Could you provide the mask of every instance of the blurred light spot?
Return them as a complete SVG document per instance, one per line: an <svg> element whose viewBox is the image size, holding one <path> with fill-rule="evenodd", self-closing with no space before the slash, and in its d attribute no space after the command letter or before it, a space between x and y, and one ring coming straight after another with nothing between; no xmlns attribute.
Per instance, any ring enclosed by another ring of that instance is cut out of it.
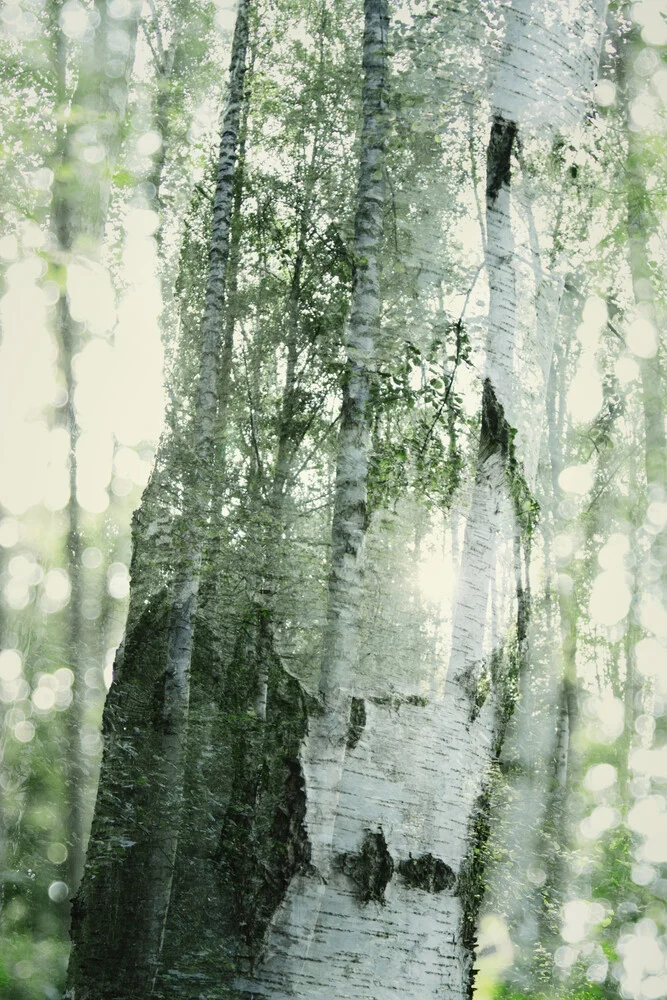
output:
<svg viewBox="0 0 667 1000"><path fill-rule="evenodd" d="M563 560L568 559L572 554L574 547L574 538L570 535L561 533L556 535L553 540L554 551L557 558Z"/></svg>
<svg viewBox="0 0 667 1000"><path fill-rule="evenodd" d="M63 844L59 842L51 842L47 848L47 856L50 861L55 864L62 864L67 859L68 853L67 847Z"/></svg>
<svg viewBox="0 0 667 1000"><path fill-rule="evenodd" d="M564 596L568 596L573 592L574 586L573 578L569 574L559 573L556 578L557 591Z"/></svg>
<svg viewBox="0 0 667 1000"><path fill-rule="evenodd" d="M581 899L576 899L568 902L563 906L563 924L561 934L562 939L569 944L577 943L586 937L590 929L604 919L606 914L605 908L601 903L588 901Z"/></svg>
<svg viewBox="0 0 667 1000"><path fill-rule="evenodd" d="M81 158L86 162L92 165L100 163L105 159L106 153L105 147L102 145L98 143L86 146L81 151Z"/></svg>
<svg viewBox="0 0 667 1000"><path fill-rule="evenodd" d="M115 496L122 497L129 495L132 491L134 485L132 481L121 477L115 476L112 482L112 491Z"/></svg>
<svg viewBox="0 0 667 1000"><path fill-rule="evenodd" d="M614 104L616 97L616 87L614 83L608 80L599 80L594 91L594 97L598 105L604 107L608 107Z"/></svg>
<svg viewBox="0 0 667 1000"><path fill-rule="evenodd" d="M568 467L561 472L558 479L559 486L565 492L577 495L585 495L593 485L594 477L593 469L589 463L585 465L573 465Z"/></svg>
<svg viewBox="0 0 667 1000"><path fill-rule="evenodd" d="M651 75L659 65L659 57L651 48L644 48L638 54L634 60L633 67L635 72L640 76L646 77Z"/></svg>
<svg viewBox="0 0 667 1000"><path fill-rule="evenodd" d="M35 726L29 721L25 720L18 723L14 726L13 733L14 736L17 741L24 743L30 742L33 738L35 734Z"/></svg>
<svg viewBox="0 0 667 1000"><path fill-rule="evenodd" d="M642 748L633 750L629 756L630 767L634 772L657 778L667 778L667 745L659 749L648 749Z"/></svg>
<svg viewBox="0 0 667 1000"><path fill-rule="evenodd" d="M642 39L647 45L662 46L667 44L667 27L661 16L661 5L654 0L643 0L643 2L634 4L632 8L632 17L642 28Z"/></svg>
<svg viewBox="0 0 667 1000"><path fill-rule="evenodd" d="M25 980L30 978L33 974L34 968L32 964L28 961L18 961L13 967L13 972L17 979Z"/></svg>
<svg viewBox="0 0 667 1000"><path fill-rule="evenodd" d="M44 576L41 566L34 559L31 555L21 554L12 558L9 562L8 568L10 573L15 579L33 586L38 584Z"/></svg>
<svg viewBox="0 0 667 1000"><path fill-rule="evenodd" d="M598 555L598 561L601 568L605 570L623 569L625 557L629 554L630 548L630 544L627 535L619 533L614 533L610 537L606 544L602 547Z"/></svg>
<svg viewBox="0 0 667 1000"><path fill-rule="evenodd" d="M61 667L56 670L53 675L60 689L66 689L72 686L74 679L74 675L71 669L67 667Z"/></svg>
<svg viewBox="0 0 667 1000"><path fill-rule="evenodd" d="M109 271L105 267L87 260L85 263L71 263L68 268L67 277L67 291L73 318L80 322L85 322L93 333L101 336L109 333L113 327L116 320L115 296ZM86 351L99 354L104 349L92 340L76 358L77 377L86 374L79 369ZM109 365L106 352L104 364Z"/></svg>
<svg viewBox="0 0 667 1000"><path fill-rule="evenodd" d="M20 611L24 609L30 601L31 596L29 588L25 582L13 579L6 584L4 590L5 599L8 605L14 610Z"/></svg>
<svg viewBox="0 0 667 1000"><path fill-rule="evenodd" d="M20 702L27 698L30 692L30 687L23 678L10 681L2 681L0 684L0 700L6 704L10 704L13 702Z"/></svg>
<svg viewBox="0 0 667 1000"><path fill-rule="evenodd" d="M642 626L656 635L667 639L667 614L658 598L646 594L641 597L639 608L639 619Z"/></svg>
<svg viewBox="0 0 667 1000"><path fill-rule="evenodd" d="M641 987L641 992L642 1000L658 1000L663 997L667 996L667 976L664 975L660 976L649 976L642 980Z"/></svg>
<svg viewBox="0 0 667 1000"><path fill-rule="evenodd" d="M112 18L118 20L126 18L133 12L133 5L131 0L110 0L107 4L107 11Z"/></svg>
<svg viewBox="0 0 667 1000"><path fill-rule="evenodd" d="M547 878L547 873L541 868L530 867L527 872L528 878L532 884L539 886L544 884Z"/></svg>
<svg viewBox="0 0 667 1000"><path fill-rule="evenodd" d="M101 565L102 559L102 554L99 548L95 547L87 547L82 554L82 562L85 567L89 569L96 569Z"/></svg>
<svg viewBox="0 0 667 1000"><path fill-rule="evenodd" d="M600 625L609 626L614 625L626 616L630 608L632 595L626 574L618 570L600 572L593 583L589 605L589 613L592 619Z"/></svg>
<svg viewBox="0 0 667 1000"><path fill-rule="evenodd" d="M657 873L655 868L646 864L633 864L631 871L631 876L632 880L635 884L645 886L650 884L655 878Z"/></svg>
<svg viewBox="0 0 667 1000"><path fill-rule="evenodd" d="M128 234L137 237L148 237L153 235L157 231L160 221L158 213L150 209L133 208L128 211L125 221L125 227Z"/></svg>
<svg viewBox="0 0 667 1000"><path fill-rule="evenodd" d="M603 394L601 381L594 358L587 358L582 360L571 383L567 398L568 410L574 420L580 423L588 423L596 417L603 403Z"/></svg>
<svg viewBox="0 0 667 1000"><path fill-rule="evenodd" d="M580 830L583 837L590 840L597 839L601 834L618 825L621 819L620 812L616 809L603 805L595 808L591 814L580 822Z"/></svg>
<svg viewBox="0 0 667 1000"><path fill-rule="evenodd" d="M66 883L62 881L53 881L48 888L48 893L49 897L52 901L58 903L63 902L68 898L69 889Z"/></svg>
<svg viewBox="0 0 667 1000"><path fill-rule="evenodd" d="M506 922L499 916L495 914L487 914L481 917L479 928L479 934L477 951L479 967L482 974L496 978L513 964L514 949Z"/></svg>
<svg viewBox="0 0 667 1000"><path fill-rule="evenodd" d="M20 677L22 670L22 659L20 653L14 649L4 649L0 654L0 680L5 681L14 681Z"/></svg>
<svg viewBox="0 0 667 1000"><path fill-rule="evenodd" d="M56 692L56 700L55 707L56 711L65 711L71 703L73 699L72 692L70 688L60 689Z"/></svg>
<svg viewBox="0 0 667 1000"><path fill-rule="evenodd" d="M629 349L637 356L646 359L654 357L657 351L658 342L656 330L654 326L650 321L643 317L638 317L629 325L626 336L626 342Z"/></svg>
<svg viewBox="0 0 667 1000"><path fill-rule="evenodd" d="M646 677L654 677L665 671L666 665L665 661L666 657L666 652L664 648L656 639L650 638L639 640L635 647L635 653L637 664L637 668L642 675Z"/></svg>
<svg viewBox="0 0 667 1000"><path fill-rule="evenodd" d="M54 178L54 174L52 170L46 167L41 167L31 173L29 178L31 186L36 190L47 191L51 188ZM44 240L43 233L40 231L42 238L42 244ZM41 243L36 245L42 245Z"/></svg>
<svg viewBox="0 0 667 1000"><path fill-rule="evenodd" d="M586 973L587 978L590 982L601 983L606 979L608 973L609 965L608 960L603 956L593 963L587 968Z"/></svg>
<svg viewBox="0 0 667 1000"><path fill-rule="evenodd" d="M658 101L651 95L645 93L640 95L632 101L630 108L630 116L632 124L638 129L643 130L651 130L655 128L657 124L656 106Z"/></svg>
<svg viewBox="0 0 667 1000"><path fill-rule="evenodd" d="M5 517L0 522L0 546L7 548L11 548L19 542L19 523L15 518Z"/></svg>
<svg viewBox="0 0 667 1000"><path fill-rule="evenodd" d="M38 710L46 712L49 711L54 707L56 699L55 691L48 687L39 685L33 692L32 697L33 704Z"/></svg>
<svg viewBox="0 0 667 1000"><path fill-rule="evenodd" d="M78 501L81 507L91 513L100 514L107 510L109 503L109 496L107 490L102 488L94 489L88 488L78 493Z"/></svg>
<svg viewBox="0 0 667 1000"><path fill-rule="evenodd" d="M578 957L579 951L568 946L561 946L556 951L554 955L554 962L559 968L567 970L570 969Z"/></svg>
<svg viewBox="0 0 667 1000"><path fill-rule="evenodd" d="M18 255L18 244L16 238L11 234L0 239L0 257L6 261L15 261Z"/></svg>
<svg viewBox="0 0 667 1000"><path fill-rule="evenodd" d="M110 595L116 599L125 599L129 593L129 572L127 567L124 563L116 562L109 567L108 574L108 591Z"/></svg>
<svg viewBox="0 0 667 1000"><path fill-rule="evenodd" d="M42 596L41 607L46 613L53 613L62 609L67 603L69 599L71 590L69 577L66 571L61 568L50 570L46 575L43 584L44 591Z"/></svg>
<svg viewBox="0 0 667 1000"><path fill-rule="evenodd" d="M103 684L103 680L101 671L94 667L91 667L85 672L84 679L87 686L93 688L101 688Z"/></svg>
<svg viewBox="0 0 667 1000"><path fill-rule="evenodd" d="M22 228L22 240L25 247L39 249L45 244L45 236L41 228L32 221L27 221Z"/></svg>
<svg viewBox="0 0 667 1000"><path fill-rule="evenodd" d="M162 145L162 139L158 132L152 130L144 133L138 137L136 145L138 153L143 156L151 156L159 151Z"/></svg>
<svg viewBox="0 0 667 1000"><path fill-rule="evenodd" d="M592 737L597 742L608 744L613 743L623 731L624 723L624 706L621 700L613 696L610 691L602 697L589 697L584 704L584 711L590 717L594 717L596 721L592 729Z"/></svg>
<svg viewBox="0 0 667 1000"><path fill-rule="evenodd" d="M82 611L83 617L90 621L94 621L98 619L102 610L100 601L94 597L86 597L82 602Z"/></svg>
<svg viewBox="0 0 667 1000"><path fill-rule="evenodd" d="M86 33L89 27L89 22L87 14L83 7L75 0L69 0L63 7L61 11L59 21L64 34L68 37L75 40L82 39Z"/></svg>
<svg viewBox="0 0 667 1000"><path fill-rule="evenodd" d="M100 734L97 731L84 734L81 739L81 747L83 752L88 756L96 756L102 751L102 739Z"/></svg>
<svg viewBox="0 0 667 1000"><path fill-rule="evenodd" d="M608 321L608 311L606 302L603 298L593 295L588 297L583 309L582 316L584 324L592 327L598 331L602 330L606 325Z"/></svg>
<svg viewBox="0 0 667 1000"><path fill-rule="evenodd" d="M617 779L617 773L616 768L607 763L602 763L591 767L586 774L584 781L584 787L589 791L596 792L608 789L614 785Z"/></svg>
<svg viewBox="0 0 667 1000"><path fill-rule="evenodd" d="M130 39L127 32L121 28L117 28L108 32L107 39L107 43L111 51L125 57L129 53L130 45Z"/></svg>

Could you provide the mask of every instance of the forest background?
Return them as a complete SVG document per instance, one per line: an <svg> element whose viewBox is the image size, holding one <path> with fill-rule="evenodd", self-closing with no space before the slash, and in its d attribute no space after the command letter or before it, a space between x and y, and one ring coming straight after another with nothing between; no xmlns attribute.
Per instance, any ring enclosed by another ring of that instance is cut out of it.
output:
<svg viewBox="0 0 667 1000"><path fill-rule="evenodd" d="M79 965L67 975L72 896L103 907L89 881L106 870L119 912L109 923L109 968L145 963L145 985L97 987L99 996L230 996L255 976L272 918L319 852L329 801L307 827L313 852L304 854L300 749L309 726L308 788L321 789L340 762L321 718L343 726L347 757L361 760L374 733L390 757L389 727L438 728L447 678L460 679L461 724L487 751L476 784L447 803L452 817L461 808L462 855L391 857L391 826L379 811L358 851L336 855L333 880L363 919L386 920L412 893L463 900L438 912L454 943L452 995L659 999L667 994L667 762L664 729L667 689L667 467L664 373L667 79L667 3L609 4L473 0L367 7L344 0L242 4L244 43L234 7L218 0L13 0L2 4L0 461L1 993L12 1000L56 999L69 981L84 995L91 929L73 907ZM125 909L130 858L157 846L170 863L151 867L143 917ZM361 500L341 501L346 432L365 455ZM170 715L154 773L143 755L178 683L187 674L188 692ZM122 657L141 668L134 708L105 700L120 684ZM452 737L440 751L424 738L424 755L451 782ZM158 636L190 635L185 675ZM216 291L208 266L218 238L226 245L224 285ZM340 403L363 391L367 424L348 424ZM108 764L81 887L105 738ZM119 710L142 720L132 736L114 741ZM504 111L517 79L526 87L515 126ZM542 32L554 43L521 63L517 37L542 46ZM289 775L298 774L297 805L283 809ZM206 363L211 315L218 339L214 369ZM127 940L143 922L141 963ZM344 626L336 638L331 621L336 599ZM389 23L374 50L369 26ZM275 833L281 808L289 829Z"/></svg>

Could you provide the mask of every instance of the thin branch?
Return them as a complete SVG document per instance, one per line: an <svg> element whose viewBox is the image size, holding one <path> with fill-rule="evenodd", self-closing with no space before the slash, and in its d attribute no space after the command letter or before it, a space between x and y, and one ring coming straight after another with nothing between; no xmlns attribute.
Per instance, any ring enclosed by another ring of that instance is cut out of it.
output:
<svg viewBox="0 0 667 1000"><path fill-rule="evenodd" d="M441 403L427 432L417 457L422 457L435 428L449 400L455 377L461 359L463 324L463 320L473 291L480 273L484 265L483 261L478 267L471 285L466 295L461 313L455 325L456 335L456 354L452 371Z"/></svg>

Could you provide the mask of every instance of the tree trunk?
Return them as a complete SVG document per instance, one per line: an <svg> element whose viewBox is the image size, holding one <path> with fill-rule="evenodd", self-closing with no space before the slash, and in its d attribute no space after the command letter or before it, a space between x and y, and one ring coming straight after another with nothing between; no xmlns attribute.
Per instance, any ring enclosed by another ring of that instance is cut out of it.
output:
<svg viewBox="0 0 667 1000"><path fill-rule="evenodd" d="M150 993L157 973L170 898L181 819L190 694L190 672L203 549L206 543L217 406L218 361L225 311L226 278L234 180L248 36L249 0L240 0L232 50L228 102L223 116L213 216L210 259L203 320L198 388L194 419L194 468L184 472L190 493L186 498L183 539L172 539L184 554L169 602L169 611L149 607L119 651L104 720L105 746L100 788L84 882L73 910L73 953L69 974L69 997L107 998ZM151 705L150 689L138 692L136 678L137 661L153 652L158 662L151 662L157 702ZM150 650L151 613L163 619L156 649ZM110 906L117 913L119 924L109 919Z"/></svg>
<svg viewBox="0 0 667 1000"><path fill-rule="evenodd" d="M370 336L356 347L355 308L350 323L350 352L336 486L331 580L321 679L322 714L311 719L304 755L306 806L305 827L311 847L310 867L295 876L269 930L265 956L253 976L236 983L249 996L321 1000L334 994L383 1000L399 992L464 997L470 988L477 912L483 888L479 859L488 829L488 775L512 701L516 668L525 655L528 567L521 564L513 595L501 594L502 632L515 617L506 661L484 641L491 578L508 553L513 565L517 524L530 521L530 490L523 466L535 461L553 336L548 320L533 326L541 301L557 298L534 281L533 308L517 317L515 275L521 266L513 245L509 183L512 147L521 131L546 131L548 122L576 121L593 78L602 23L600 7L583 0L571 14L575 23L552 18L544 5L513 4L509 14L508 44L499 74L497 106L488 154L488 264L492 292L489 341L475 501L468 525L449 674L443 699L430 702L416 690L399 693L367 685L359 668L363 637L361 622L368 430L365 412L372 403L368 373L373 361ZM517 373L516 350L531 333L540 383L532 396ZM577 30L589 20L594 32L581 42ZM367 2L367 47L371 18L384 18ZM373 77L367 61L365 116ZM372 268L374 245L362 254ZM524 438L514 437L520 414ZM378 177L372 205L381 202ZM363 301L371 306L377 297L367 293ZM484 695L483 674L491 692Z"/></svg>

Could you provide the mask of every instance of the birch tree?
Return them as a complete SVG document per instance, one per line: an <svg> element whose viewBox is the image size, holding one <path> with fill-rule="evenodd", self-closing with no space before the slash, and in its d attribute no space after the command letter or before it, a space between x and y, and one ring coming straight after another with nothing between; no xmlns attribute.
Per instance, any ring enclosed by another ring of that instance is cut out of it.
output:
<svg viewBox="0 0 667 1000"><path fill-rule="evenodd" d="M124 928L115 929L115 948L107 950L107 960L100 966L97 951L102 941L108 941L107 910L109 892L135 895L137 886L128 865L115 867L102 878L96 877L93 857L73 917L74 960L70 966L70 995L83 997L111 991L151 991L156 976L171 893L173 871L180 827L184 774L184 757L188 720L192 645L203 552L210 501L208 486L214 451L213 435L217 408L217 367L223 321L233 191L248 37L248 4L242 2L236 20L227 103L222 120L205 309L203 316L194 444L196 471L185 545L186 560L176 577L167 627L167 658L163 675L157 743L143 763L155 760L155 790L160 789L148 806L138 809L141 827L134 831L143 849L132 854L146 872L139 903L129 904L136 916L134 927L127 924L127 910L123 911ZM112 785L123 786L122 735L114 733L119 706L122 719L127 710L122 685L125 650L121 651L116 668L115 692L118 707L111 702L107 708L105 727L110 737L102 774L103 791L113 798ZM96 813L93 841L104 851L113 850L115 816L107 811L107 802L101 801ZM122 836L116 849L121 852L138 844ZM113 736L120 737L118 749L113 744Z"/></svg>
<svg viewBox="0 0 667 1000"><path fill-rule="evenodd" d="M266 957L251 979L238 984L263 996L327 996L334 980L351 995L387 996L398 985L430 995L443 988L464 996L471 978L477 913L481 892L480 849L487 832L486 793L490 762L499 750L522 656L528 607L528 564L516 561L516 600L506 599L502 614L516 614L514 639L504 657L484 635L488 594L497 563L513 558L519 537L530 532L531 492L558 299L558 278L544 280L539 246L528 236L532 263L526 274L515 256L510 201L513 149L518 137L549 133L550 125L570 126L577 120L596 71L603 12L600 6L583 4L554 19L545 10L513 5L507 12L506 43L498 69L494 116L487 160L487 264L490 286L489 340L482 408L482 426L473 504L466 531L450 663L444 698L432 703L410 691L395 693L385 687L365 691L351 669L359 660L359 632L354 615L361 579L356 566L363 533L363 449L357 457L357 477L339 475L336 496L340 506L354 482L357 511L355 537L346 541L344 605L339 609L337 550L340 512L334 516L329 622L321 680L323 714L311 724L303 762L307 805L305 825L311 845L310 868L294 879L270 929ZM526 328L517 318L517 282L526 282L534 309ZM516 356L529 342L537 363L518 377Z"/></svg>

